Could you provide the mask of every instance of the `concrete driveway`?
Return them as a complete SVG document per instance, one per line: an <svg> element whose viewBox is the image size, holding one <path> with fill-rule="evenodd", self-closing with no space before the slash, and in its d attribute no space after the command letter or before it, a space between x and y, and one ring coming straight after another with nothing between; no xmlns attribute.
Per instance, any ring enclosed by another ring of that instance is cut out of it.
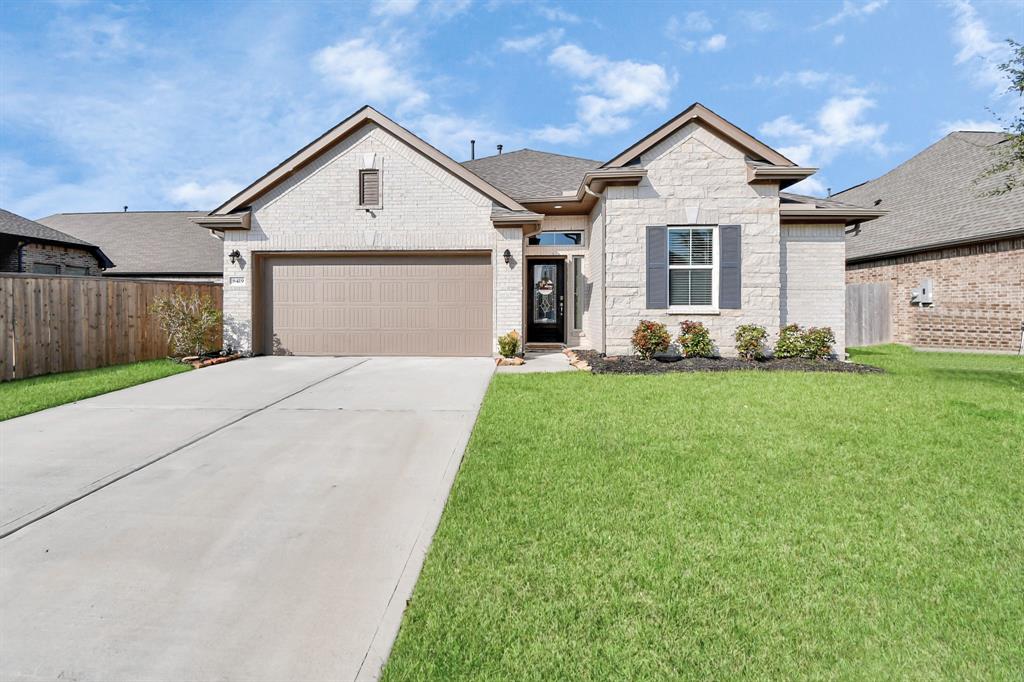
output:
<svg viewBox="0 0 1024 682"><path fill-rule="evenodd" d="M266 358L227 363L0 423L0 549L0 680L342 680L375 678L393 641L494 367L487 358Z"/></svg>

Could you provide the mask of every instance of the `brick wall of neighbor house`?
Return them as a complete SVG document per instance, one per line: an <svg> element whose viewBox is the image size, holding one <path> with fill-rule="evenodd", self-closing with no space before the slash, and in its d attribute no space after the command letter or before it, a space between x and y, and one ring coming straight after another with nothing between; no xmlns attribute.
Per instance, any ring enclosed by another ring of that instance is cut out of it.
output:
<svg viewBox="0 0 1024 682"><path fill-rule="evenodd" d="M65 271L66 266L88 268L87 276L99 276L102 272L96 258L91 252L80 249L52 244L32 243L23 245L21 253L22 272L31 273L35 264L56 265L62 268L58 274L71 274ZM5 271L16 272L18 265L18 254L17 249L13 249L7 254L7 261L3 265Z"/></svg>
<svg viewBox="0 0 1024 682"><path fill-rule="evenodd" d="M640 319L655 319L666 323L674 337L678 332L678 323L684 319L700 320L708 326L722 354L735 355L733 335L738 324L753 323L763 325L773 334L778 332L780 309L780 236L778 184L749 184L744 154L694 122L690 123L641 156L641 164L649 173L637 187L611 187L606 190L606 276L607 353L629 353L631 332ZM737 224L742 225L742 309L721 311L718 315L688 313L684 315L667 314L664 310L646 310L645 267L646 225L691 223L720 225ZM696 220L688 220L687 209L696 210Z"/></svg>
<svg viewBox="0 0 1024 682"><path fill-rule="evenodd" d="M781 261L780 326L794 323L803 326L831 326L836 338L836 351L841 358L845 344L845 226L841 224L786 224L781 227Z"/></svg>
<svg viewBox="0 0 1024 682"><path fill-rule="evenodd" d="M224 288L225 344L246 351L252 350L252 253L262 251L313 251L485 250L491 253L494 272L494 328L502 333L513 328L522 332L521 272L522 246L521 228L495 229L490 219L492 201L371 123L253 203L252 230L227 231L225 239ZM370 213L358 207L358 173L368 153L375 153L381 173L382 208ZM501 256L507 247L515 256L516 270L510 270ZM242 254L242 267L230 263L227 256L235 248ZM230 277L244 277L244 282L232 284Z"/></svg>
<svg viewBox="0 0 1024 682"><path fill-rule="evenodd" d="M847 283L888 283L890 287L891 324L894 341L919 347L1014 352L1019 349L1024 311L1024 238L998 241L939 250L849 265L846 274ZM911 292L926 278L931 278L934 288L933 307L921 307L910 303Z"/></svg>
<svg viewBox="0 0 1024 682"><path fill-rule="evenodd" d="M583 256L584 277L586 276L587 256L590 241L589 232L590 225L588 216L567 215L563 216L550 215L544 218L542 231L582 231L585 239L580 247L524 245L524 253L525 257L547 257L565 259L565 299L566 343L570 346L580 346L582 340L586 335L586 311L584 311L584 321L582 330L573 330L574 314L574 295L575 287L573 273L573 256ZM530 292L530 288L528 280L523 288L524 307Z"/></svg>

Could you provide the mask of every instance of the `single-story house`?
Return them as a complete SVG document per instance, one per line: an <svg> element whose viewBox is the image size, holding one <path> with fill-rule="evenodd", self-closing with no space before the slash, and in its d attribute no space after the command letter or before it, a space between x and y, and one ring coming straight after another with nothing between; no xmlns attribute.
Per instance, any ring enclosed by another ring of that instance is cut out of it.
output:
<svg viewBox="0 0 1024 682"><path fill-rule="evenodd" d="M631 352L631 333L640 319L661 320L675 330L684 318L705 322L723 354L734 353L733 333L739 324L758 323L774 333L786 322L833 327L841 350L844 343L844 229L878 216L880 211L798 197L780 198L780 190L813 174L697 102L605 162L526 150L458 163L371 107L363 107L205 216L192 219L197 225L223 234L225 345L245 352L323 355L492 355L498 336L515 329L528 343L579 346L614 353Z"/></svg>
<svg viewBox="0 0 1024 682"><path fill-rule="evenodd" d="M886 319L891 340L917 347L1018 352L1024 327L1024 187L999 195L989 194L1004 178L977 179L997 160L996 152L1008 143L1005 133L960 131L952 133L884 175L834 195L836 200L885 209L887 214L847 233L847 282L853 285L886 284L888 297L880 296L879 311Z"/></svg>
<svg viewBox="0 0 1024 682"><path fill-rule="evenodd" d="M207 232L196 229L190 218L207 215L207 211L125 211L117 212L60 213L39 219L40 223L99 245L117 264L102 274L108 277L157 279L181 281L218 282L222 276L223 249L221 241Z"/></svg>
<svg viewBox="0 0 1024 682"><path fill-rule="evenodd" d="M80 276L98 276L107 268L115 265L100 248L94 244L23 217L6 210L0 209L0 272L29 273Z"/></svg>

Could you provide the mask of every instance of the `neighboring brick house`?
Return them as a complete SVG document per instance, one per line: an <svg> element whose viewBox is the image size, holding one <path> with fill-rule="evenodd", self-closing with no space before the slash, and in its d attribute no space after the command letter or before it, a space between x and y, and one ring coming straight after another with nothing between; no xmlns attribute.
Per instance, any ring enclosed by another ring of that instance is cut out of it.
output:
<svg viewBox="0 0 1024 682"><path fill-rule="evenodd" d="M842 350L844 342L844 228L879 216L881 212L779 192L816 171L798 165L697 103L606 162L524 150L459 164L370 107L364 107L207 215L192 221L223 236L225 345L247 352L322 355L491 355L498 335L517 329L529 344L574 345L615 353L631 352L630 336L639 319L661 319L676 332L682 319L703 320L723 354L734 354L733 333L741 323L763 324L774 336L781 324L832 325Z"/></svg>
<svg viewBox="0 0 1024 682"><path fill-rule="evenodd" d="M952 133L879 178L834 195L836 199L887 210L887 215L847 233L847 283L888 283L890 327L893 341L918 347L1011 352L1019 352L1024 322L1024 187L995 197L985 194L1001 182L998 177L978 181L979 176L996 161L995 153L1008 138L1002 133L960 131ZM930 300L912 301L913 291L931 282Z"/></svg>
<svg viewBox="0 0 1024 682"><path fill-rule="evenodd" d="M98 245L117 263L102 273L107 277L158 279L185 281L219 282L222 275L223 250L221 241L208 233L196 230L190 218L207 215L205 211L125 211L121 212L61 213L39 219L40 223Z"/></svg>
<svg viewBox="0 0 1024 682"><path fill-rule="evenodd" d="M113 267L113 264L100 248L93 244L38 223L0 208L0 272L8 272L84 276L99 276L105 268Z"/></svg>

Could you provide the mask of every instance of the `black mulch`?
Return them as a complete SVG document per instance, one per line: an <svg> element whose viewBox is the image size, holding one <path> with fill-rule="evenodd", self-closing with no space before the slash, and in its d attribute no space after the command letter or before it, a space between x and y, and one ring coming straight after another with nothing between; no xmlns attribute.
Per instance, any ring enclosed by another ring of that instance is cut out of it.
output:
<svg viewBox="0 0 1024 682"><path fill-rule="evenodd" d="M608 356L593 350L577 350L576 355L590 365L593 373L646 374L658 374L678 372L727 371L789 371L814 372L881 373L885 371L878 367L835 360L815 360L795 358L746 361L735 358L686 358L673 362L664 362L656 360L644 360L634 356Z"/></svg>

